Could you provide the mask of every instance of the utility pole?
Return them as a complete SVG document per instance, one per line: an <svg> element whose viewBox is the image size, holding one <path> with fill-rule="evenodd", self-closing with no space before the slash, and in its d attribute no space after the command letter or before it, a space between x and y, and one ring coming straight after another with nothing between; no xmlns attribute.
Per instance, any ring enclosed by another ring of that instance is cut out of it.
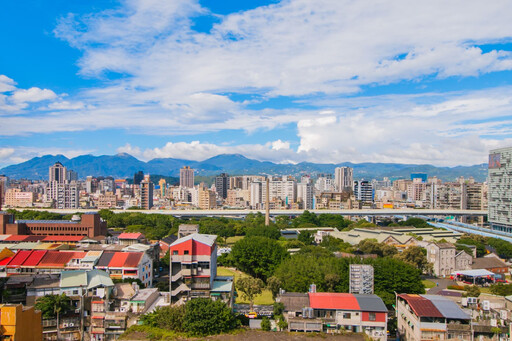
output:
<svg viewBox="0 0 512 341"><path fill-rule="evenodd" d="M265 222L265 226L269 226L270 222L270 204L269 185L269 179L267 176L266 181L266 207Z"/></svg>

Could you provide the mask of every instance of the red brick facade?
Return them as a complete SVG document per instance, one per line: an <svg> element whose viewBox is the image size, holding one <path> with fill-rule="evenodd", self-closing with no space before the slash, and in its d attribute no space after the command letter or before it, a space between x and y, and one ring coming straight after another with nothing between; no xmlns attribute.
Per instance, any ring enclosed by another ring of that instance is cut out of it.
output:
<svg viewBox="0 0 512 341"><path fill-rule="evenodd" d="M25 235L40 235L47 236L51 235L64 236L83 236L91 238L97 236L105 236L107 232L106 223L107 222L101 221L99 214L95 213L82 214L80 222L60 221L28 221L22 220L18 221L14 221L14 215L3 212L0 215L0 234Z"/></svg>

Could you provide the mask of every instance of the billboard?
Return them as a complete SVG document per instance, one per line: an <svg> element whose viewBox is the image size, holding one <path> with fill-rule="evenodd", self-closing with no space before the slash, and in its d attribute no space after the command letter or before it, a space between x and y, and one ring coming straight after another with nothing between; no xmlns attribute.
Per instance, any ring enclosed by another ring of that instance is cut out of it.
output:
<svg viewBox="0 0 512 341"><path fill-rule="evenodd" d="M501 166L501 154L497 153L498 154L490 154L489 157L489 161L488 168L491 169L500 168Z"/></svg>

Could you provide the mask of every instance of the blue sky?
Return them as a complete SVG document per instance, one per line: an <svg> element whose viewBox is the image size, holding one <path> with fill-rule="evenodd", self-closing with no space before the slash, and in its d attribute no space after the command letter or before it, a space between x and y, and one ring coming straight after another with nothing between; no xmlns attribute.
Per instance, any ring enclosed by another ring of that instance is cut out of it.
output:
<svg viewBox="0 0 512 341"><path fill-rule="evenodd" d="M340 0L241 1L147 0L105 1L60 0L50 1L23 0L4 2L0 14L0 167L20 162L36 156L61 153L69 157L90 153L96 155L127 152L142 160L167 157L201 160L223 153L240 153L252 158L277 162L392 162L451 166L484 163L490 149L512 145L512 23L509 17L512 5L508 0L485 3L478 1L359 2Z"/></svg>

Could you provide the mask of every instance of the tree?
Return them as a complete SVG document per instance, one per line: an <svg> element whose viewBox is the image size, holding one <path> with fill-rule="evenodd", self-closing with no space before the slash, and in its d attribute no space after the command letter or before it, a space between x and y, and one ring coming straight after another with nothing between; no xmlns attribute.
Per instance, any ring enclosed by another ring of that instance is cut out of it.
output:
<svg viewBox="0 0 512 341"><path fill-rule="evenodd" d="M298 236L298 240L302 242L306 245L310 245L313 244L314 240L314 232L310 230L301 230Z"/></svg>
<svg viewBox="0 0 512 341"><path fill-rule="evenodd" d="M274 302L273 307L273 315L276 316L280 315L284 312L284 308L285 308L283 303L281 302Z"/></svg>
<svg viewBox="0 0 512 341"><path fill-rule="evenodd" d="M394 257L414 266L424 272L428 269L428 265L429 263L426 256L423 251L423 248L416 246L410 246L405 249L401 254L398 254Z"/></svg>
<svg viewBox="0 0 512 341"><path fill-rule="evenodd" d="M57 323L57 339L60 340L60 314L65 313L71 309L70 298L63 293L60 295L47 295L42 297L38 299L35 305L35 308L41 311L43 318L52 318L56 317Z"/></svg>
<svg viewBox="0 0 512 341"><path fill-rule="evenodd" d="M281 287L281 283L280 281L277 277L273 276L272 276L267 279L267 288L272 294L272 298L275 300L276 297L279 292L279 291Z"/></svg>
<svg viewBox="0 0 512 341"><path fill-rule="evenodd" d="M261 324L261 329L264 331L270 331L271 327L270 320L269 321L268 317L264 316L262 319Z"/></svg>
<svg viewBox="0 0 512 341"><path fill-rule="evenodd" d="M307 210L305 210L302 215L299 216L295 218L292 222L293 227L314 227L319 226L319 223L318 218L315 213L312 213Z"/></svg>
<svg viewBox="0 0 512 341"><path fill-rule="evenodd" d="M464 289L466 293L466 297L479 297L480 293L480 289L478 286L472 285L466 285L465 284Z"/></svg>
<svg viewBox="0 0 512 341"><path fill-rule="evenodd" d="M187 302L185 306L185 313L183 319L183 328L190 336L202 336L211 335L228 332L238 327L239 325L238 321L230 308L223 302L219 300L213 301L208 298L197 298Z"/></svg>
<svg viewBox="0 0 512 341"><path fill-rule="evenodd" d="M261 294L264 287L264 282L260 279L249 276L239 278L236 282L236 289L242 293L242 298L249 300L250 304L250 310L252 311L255 296Z"/></svg>
<svg viewBox="0 0 512 341"><path fill-rule="evenodd" d="M256 236L252 237L246 237L238 241L233 245L230 257L238 269L249 274L250 275L264 280L273 274L276 267L285 259L289 257L288 252L275 240L273 240L265 237Z"/></svg>
<svg viewBox="0 0 512 341"><path fill-rule="evenodd" d="M259 227L249 227L246 231L246 235L247 237L254 236L261 236L276 240L280 238L281 236L280 230L277 227L273 226L261 226Z"/></svg>
<svg viewBox="0 0 512 341"><path fill-rule="evenodd" d="M398 253L397 249L394 246L385 244L379 243L374 239L366 239L361 241L358 245L358 249L365 254L375 254L382 257L392 256Z"/></svg>

